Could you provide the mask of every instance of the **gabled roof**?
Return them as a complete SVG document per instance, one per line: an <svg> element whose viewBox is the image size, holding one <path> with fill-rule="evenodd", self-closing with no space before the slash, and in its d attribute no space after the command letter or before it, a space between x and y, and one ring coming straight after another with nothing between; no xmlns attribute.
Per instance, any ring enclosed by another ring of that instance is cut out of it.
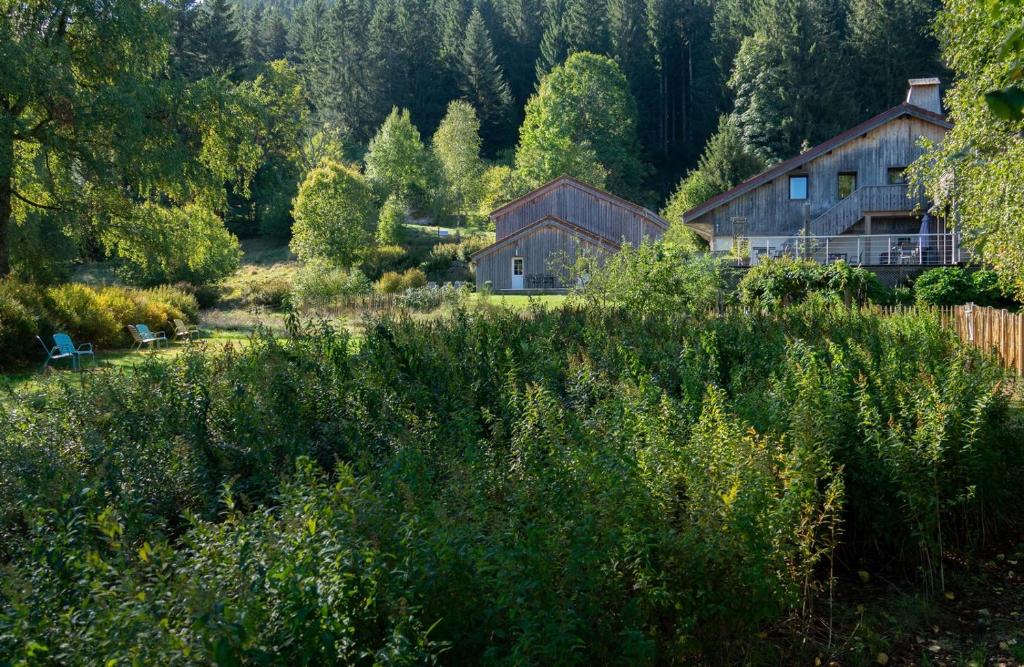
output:
<svg viewBox="0 0 1024 667"><path fill-rule="evenodd" d="M656 225L666 230L669 226L669 222L654 212L646 208L603 190L587 184L567 175L563 175L554 179L534 190L510 202L490 213L489 217L494 220L560 187L567 186L573 187L613 204L632 211L644 217Z"/></svg>
<svg viewBox="0 0 1024 667"><path fill-rule="evenodd" d="M548 215L530 224L523 227L512 234L475 253L471 257L471 261L475 261L515 241L525 238L542 229L548 227L559 228L591 244L601 246L613 252L621 249L620 243L582 227L574 224L552 215Z"/></svg>
<svg viewBox="0 0 1024 667"><path fill-rule="evenodd" d="M684 221L688 223L696 220L714 209L819 157L889 122L904 116L911 116L950 130L952 125L944 115L935 113L914 105L904 103L890 109L794 157L780 163L729 190L714 197L692 209L684 214Z"/></svg>

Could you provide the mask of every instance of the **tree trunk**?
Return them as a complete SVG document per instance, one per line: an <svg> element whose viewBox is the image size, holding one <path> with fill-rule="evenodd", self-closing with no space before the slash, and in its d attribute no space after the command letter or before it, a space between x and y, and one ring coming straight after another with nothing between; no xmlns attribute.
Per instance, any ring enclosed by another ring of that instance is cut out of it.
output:
<svg viewBox="0 0 1024 667"><path fill-rule="evenodd" d="M11 247L13 180L14 140L12 128L4 122L0 127L0 279L10 275L10 253Z"/></svg>

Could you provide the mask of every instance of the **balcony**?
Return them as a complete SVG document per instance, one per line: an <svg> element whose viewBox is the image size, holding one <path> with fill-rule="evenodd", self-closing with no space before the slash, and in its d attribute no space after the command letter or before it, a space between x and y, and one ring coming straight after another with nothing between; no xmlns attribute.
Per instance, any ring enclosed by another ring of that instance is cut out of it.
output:
<svg viewBox="0 0 1024 667"><path fill-rule="evenodd" d="M944 266L960 264L963 259L957 233L935 234L850 235L836 236L759 236L738 240L732 251L723 254L739 266L752 266L764 259L785 257L810 260L823 264L841 261L857 266Z"/></svg>

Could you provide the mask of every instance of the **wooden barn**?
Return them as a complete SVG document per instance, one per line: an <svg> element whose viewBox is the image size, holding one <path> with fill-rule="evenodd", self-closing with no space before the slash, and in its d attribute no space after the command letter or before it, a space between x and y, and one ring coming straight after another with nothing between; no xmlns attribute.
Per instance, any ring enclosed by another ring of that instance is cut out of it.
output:
<svg viewBox="0 0 1024 667"><path fill-rule="evenodd" d="M476 269L477 288L481 290L488 281L495 292L523 292L566 289L566 271L583 252L600 257L618 251L623 243L637 244L644 238L660 238L668 226L668 222L650 210L567 176L562 176L494 211L490 216L495 225L496 239L494 244L476 253L472 259Z"/></svg>
<svg viewBox="0 0 1024 667"><path fill-rule="evenodd" d="M802 256L824 263L843 260L851 264L870 266L957 264L961 258L954 230L946 228L941 212L930 211L931 204L908 186L903 170L923 154L922 139L940 142L951 126L942 111L939 79L911 79L905 102L799 155L778 164L684 214L684 222L706 240L714 252L732 257L741 265L753 265L763 257Z"/></svg>

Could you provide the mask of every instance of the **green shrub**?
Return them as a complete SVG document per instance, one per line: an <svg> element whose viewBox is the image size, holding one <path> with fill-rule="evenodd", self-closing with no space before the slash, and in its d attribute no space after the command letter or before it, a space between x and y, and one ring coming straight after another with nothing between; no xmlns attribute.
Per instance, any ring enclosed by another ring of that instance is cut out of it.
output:
<svg viewBox="0 0 1024 667"><path fill-rule="evenodd" d="M271 277L266 279L249 281L243 286L242 295L246 303L251 306L267 307L278 310L285 308L293 289L292 281L283 277Z"/></svg>
<svg viewBox="0 0 1024 667"><path fill-rule="evenodd" d="M396 245L401 242L406 218L404 209L401 205L396 195L390 194L386 200L380 211L376 232L376 239L378 243L385 246L390 245Z"/></svg>
<svg viewBox="0 0 1024 667"><path fill-rule="evenodd" d="M419 288L427 285L427 278L425 273L418 268L409 269L402 273L392 272L387 272L376 282L374 286L377 292L384 294L395 294L406 290Z"/></svg>
<svg viewBox="0 0 1024 667"><path fill-rule="evenodd" d="M48 336L53 332L53 325L49 318L49 309L44 291L36 287L11 279L0 280L0 362L0 368L8 370L41 359L42 349L35 337L38 335L48 342Z"/></svg>
<svg viewBox="0 0 1024 667"><path fill-rule="evenodd" d="M396 271L400 272L412 267L413 261L408 252L402 245L381 245L368 250L364 255L361 265L362 272L372 280L378 278L386 272L391 271Z"/></svg>
<svg viewBox="0 0 1024 667"><path fill-rule="evenodd" d="M738 285L737 294L740 302L746 306L760 305L764 306L781 305L800 302L812 294L819 294L828 298L860 303L868 301L885 302L891 300L891 295L879 282L875 273L859 267L851 267L844 262L839 262L823 265L813 261L788 258L779 258L761 261L746 272Z"/></svg>
<svg viewBox="0 0 1024 667"><path fill-rule="evenodd" d="M179 282L186 282L198 285L217 281L230 275L237 270L242 252L236 237L227 231L222 220L210 210L198 205L173 208L147 203L138 207L132 220L126 223L132 225L132 233L118 235L112 249L114 254L124 262L118 271L126 281L132 284L147 286Z"/></svg>
<svg viewBox="0 0 1024 667"><path fill-rule="evenodd" d="M970 276L962 267L941 267L926 271L917 278L914 284L915 296L918 304L930 306L938 306L957 305L969 302L974 299L974 290Z"/></svg>
<svg viewBox="0 0 1024 667"><path fill-rule="evenodd" d="M426 260L420 264L420 269L428 274L435 275L447 271L451 266L453 262L460 261L461 257L459 243L439 243L431 248Z"/></svg>
<svg viewBox="0 0 1024 667"><path fill-rule="evenodd" d="M391 271L384 273L379 280L375 283L374 287L377 292L384 294L393 294L401 291L404 287L404 281L403 274Z"/></svg>
<svg viewBox="0 0 1024 667"><path fill-rule="evenodd" d="M52 315L55 326L62 331L73 332L78 337L90 342L99 347L116 347L124 341L123 325L114 317L114 313L108 308L96 290L80 284L69 283L48 289Z"/></svg>
<svg viewBox="0 0 1024 667"><path fill-rule="evenodd" d="M372 284L362 272L355 268L347 270L328 264L314 261L301 266L295 275L293 293L299 306L308 307L328 303L341 297L362 295L372 292Z"/></svg>
<svg viewBox="0 0 1024 667"><path fill-rule="evenodd" d="M145 290L145 296L150 299L167 304L177 310L183 315L182 319L193 323L198 321L200 306L196 293L203 290L187 289L187 283L173 286L165 285Z"/></svg>

